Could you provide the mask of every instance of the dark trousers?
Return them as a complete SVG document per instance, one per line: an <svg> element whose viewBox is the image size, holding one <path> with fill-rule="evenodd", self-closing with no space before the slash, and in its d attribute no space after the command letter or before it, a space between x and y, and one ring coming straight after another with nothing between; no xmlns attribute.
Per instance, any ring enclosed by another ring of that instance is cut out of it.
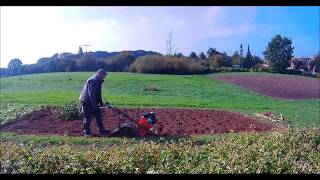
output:
<svg viewBox="0 0 320 180"><path fill-rule="evenodd" d="M91 133L90 130L91 119L93 115L96 119L98 128L99 128L99 131L103 129L104 129L102 121L102 116L100 110L98 109L95 110L91 108L91 107L87 105L83 105L82 107L83 115L83 119L84 133Z"/></svg>

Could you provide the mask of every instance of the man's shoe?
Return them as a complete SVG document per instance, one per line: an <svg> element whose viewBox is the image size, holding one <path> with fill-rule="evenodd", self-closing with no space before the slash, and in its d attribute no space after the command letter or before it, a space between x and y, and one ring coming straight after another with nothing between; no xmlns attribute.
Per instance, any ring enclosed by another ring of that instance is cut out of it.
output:
<svg viewBox="0 0 320 180"><path fill-rule="evenodd" d="M99 134L102 135L108 135L110 131L106 129L101 129L100 131L99 129Z"/></svg>
<svg viewBox="0 0 320 180"><path fill-rule="evenodd" d="M92 136L91 132L85 131L84 134L86 137L92 137Z"/></svg>

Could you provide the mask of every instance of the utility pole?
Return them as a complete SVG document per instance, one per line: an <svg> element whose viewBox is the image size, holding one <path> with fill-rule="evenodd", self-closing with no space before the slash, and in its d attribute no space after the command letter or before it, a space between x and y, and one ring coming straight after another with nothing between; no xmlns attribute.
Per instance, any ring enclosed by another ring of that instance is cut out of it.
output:
<svg viewBox="0 0 320 180"><path fill-rule="evenodd" d="M92 45L79 45L81 46L85 46L86 48L86 55L87 53L87 47Z"/></svg>

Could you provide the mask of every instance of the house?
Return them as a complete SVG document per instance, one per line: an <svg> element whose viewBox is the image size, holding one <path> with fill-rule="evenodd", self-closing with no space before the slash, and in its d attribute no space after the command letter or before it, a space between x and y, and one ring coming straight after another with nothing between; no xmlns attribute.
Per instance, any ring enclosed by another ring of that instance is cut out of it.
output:
<svg viewBox="0 0 320 180"><path fill-rule="evenodd" d="M300 65L300 69L304 69L307 70L308 69L308 65L309 61L313 58L298 58L298 60L302 62L301 67Z"/></svg>
<svg viewBox="0 0 320 180"><path fill-rule="evenodd" d="M290 67L287 69L298 69L302 71L307 71L308 69L308 65L309 61L313 58L305 57L300 57L302 58L297 58L295 59L299 61L298 66L299 64L299 67L295 67L296 65L292 62L294 61L290 61Z"/></svg>
<svg viewBox="0 0 320 180"><path fill-rule="evenodd" d="M240 65L232 65L232 68L240 68L242 66Z"/></svg>

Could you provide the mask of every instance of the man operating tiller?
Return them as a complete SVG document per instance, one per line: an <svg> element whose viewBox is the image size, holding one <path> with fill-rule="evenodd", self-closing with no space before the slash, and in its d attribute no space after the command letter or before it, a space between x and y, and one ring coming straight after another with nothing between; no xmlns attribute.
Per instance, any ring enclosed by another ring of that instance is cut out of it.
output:
<svg viewBox="0 0 320 180"><path fill-rule="evenodd" d="M99 69L96 74L95 74L87 80L80 95L79 99L82 106L84 135L91 136L90 125L91 121L91 117L94 116L96 119L99 132L100 135L106 135L110 132L104 128L102 120L102 116L99 107L103 106L104 105L102 101L101 90L101 86L107 73L104 69Z"/></svg>

